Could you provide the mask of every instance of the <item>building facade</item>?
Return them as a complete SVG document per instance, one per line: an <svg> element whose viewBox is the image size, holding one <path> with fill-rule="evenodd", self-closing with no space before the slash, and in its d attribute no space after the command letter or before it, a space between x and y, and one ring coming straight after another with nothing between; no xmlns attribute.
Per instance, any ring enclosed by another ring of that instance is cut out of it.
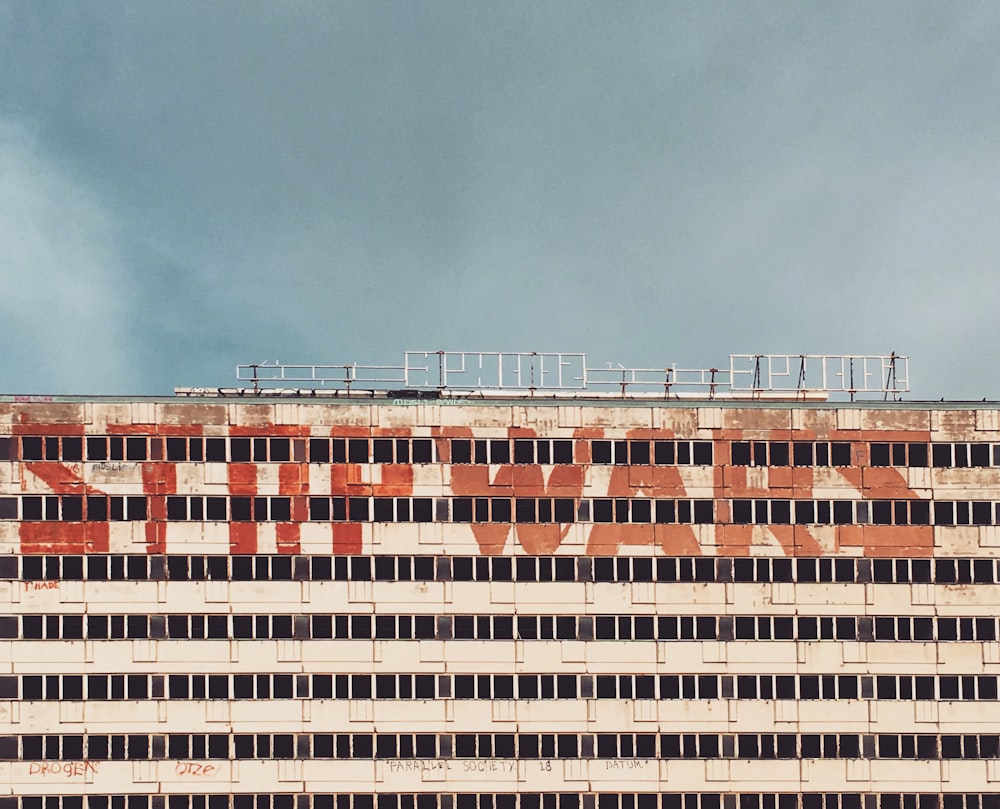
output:
<svg viewBox="0 0 1000 809"><path fill-rule="evenodd" d="M1000 568L1000 405L551 398L433 399L191 396L186 398L0 400L0 708L0 808L7 809L724 809L1000 807Z"/></svg>

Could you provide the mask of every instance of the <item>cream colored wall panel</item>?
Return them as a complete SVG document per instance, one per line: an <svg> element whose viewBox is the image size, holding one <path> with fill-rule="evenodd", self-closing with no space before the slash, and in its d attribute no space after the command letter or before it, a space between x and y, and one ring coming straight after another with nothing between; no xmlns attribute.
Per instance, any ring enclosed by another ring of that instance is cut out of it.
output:
<svg viewBox="0 0 1000 809"><path fill-rule="evenodd" d="M151 581L94 581L84 582L87 611L95 613L106 611L116 614L127 613L148 613L158 605L157 584ZM59 591L49 591L56 595ZM60 607L59 612L67 611Z"/></svg>
<svg viewBox="0 0 1000 809"><path fill-rule="evenodd" d="M465 733L512 732L511 726L500 723L494 723L492 706L490 700L452 700L445 705L445 725L442 729L452 733ZM404 704L396 713L400 715L390 717L387 711L381 711L382 720L378 726L379 732L385 732L396 729L396 721L407 722ZM415 718L408 721L411 726L417 722ZM424 726L421 732L427 732L428 728ZM376 703L376 709L381 707Z"/></svg>
<svg viewBox="0 0 1000 809"><path fill-rule="evenodd" d="M727 595L725 599L727 612L734 615L760 614L771 613L781 608L779 605L773 604L773 585L765 583L734 583L726 588Z"/></svg>
<svg viewBox="0 0 1000 809"><path fill-rule="evenodd" d="M794 611L800 614L827 615L843 615L863 611L866 601L864 584L832 582L834 583L799 583L795 584L796 604L782 606L781 613ZM772 612L779 612L776 607Z"/></svg>
<svg viewBox="0 0 1000 809"><path fill-rule="evenodd" d="M490 599L489 584L471 582L453 581L451 587L450 612L462 614L490 614L495 611Z"/></svg>
<svg viewBox="0 0 1000 809"><path fill-rule="evenodd" d="M15 732L21 734L60 733L61 716L58 702L21 701L18 705L16 720L7 726L6 732Z"/></svg>
<svg viewBox="0 0 1000 809"><path fill-rule="evenodd" d="M760 671L762 666L766 667L793 664L797 663L796 643L785 641L731 641L726 644L727 662L734 672L751 670ZM747 669L748 665L755 668Z"/></svg>
<svg viewBox="0 0 1000 809"><path fill-rule="evenodd" d="M240 642L222 640L193 642L178 640L153 640L156 661L129 667L147 670L178 664L189 665L196 663L205 671L212 671L211 665L217 666L216 671L228 670L231 662L231 644ZM95 666L108 666L115 657L115 653L111 651L111 647L122 647L122 642L106 641L98 641L93 643L95 651L94 660ZM172 668L176 671L184 669Z"/></svg>
<svg viewBox="0 0 1000 809"><path fill-rule="evenodd" d="M829 728L828 732L837 732L854 733L863 732L863 728L869 724L869 703L864 700L840 700L836 702L836 711L831 711L831 702L824 700L799 700L798 705L798 713L801 732L816 733L818 728Z"/></svg>
<svg viewBox="0 0 1000 809"><path fill-rule="evenodd" d="M878 784L879 791L888 792L938 791L934 786L941 783L941 767L939 761L902 761L882 759L872 761L871 769L873 782ZM960 791L966 791L963 786Z"/></svg>
<svg viewBox="0 0 1000 809"><path fill-rule="evenodd" d="M353 792L370 793L376 777L376 763L371 761L357 760L343 761L315 761L303 762L303 790L324 793ZM263 784L254 790L265 792L272 788L277 776L263 771L261 775L256 777L252 784Z"/></svg>
<svg viewBox="0 0 1000 809"><path fill-rule="evenodd" d="M25 672L45 673L78 670L83 665L85 658L84 641L64 641L44 642L25 640L11 642L10 658L14 673Z"/></svg>
<svg viewBox="0 0 1000 809"><path fill-rule="evenodd" d="M586 654L587 670L597 673L620 671L624 668L638 667L637 670L650 671L656 666L656 649L654 644L648 642L607 641L586 643Z"/></svg>
<svg viewBox="0 0 1000 809"><path fill-rule="evenodd" d="M266 582L248 581L231 581L229 585L229 601L232 606L232 612L246 612L250 606L256 607L255 612L266 611L260 608L265 607L268 613L278 613L302 610L302 589L300 581L270 581Z"/></svg>
<svg viewBox="0 0 1000 809"><path fill-rule="evenodd" d="M729 708L725 700L684 700L675 702L660 701L657 705L659 720L664 732L689 732L681 729L691 728L691 732L724 732L730 727ZM601 715L600 706L597 714Z"/></svg>
<svg viewBox="0 0 1000 809"><path fill-rule="evenodd" d="M302 717L300 700L266 700L244 701L234 700L229 702L231 732L236 733L298 733L309 732L308 724ZM225 728L212 727L213 723L208 721L205 732L225 732Z"/></svg>
<svg viewBox="0 0 1000 809"><path fill-rule="evenodd" d="M857 430L862 429L863 419L862 410L853 408L840 407L836 411L836 421L837 429L842 431Z"/></svg>
<svg viewBox="0 0 1000 809"><path fill-rule="evenodd" d="M32 585L25 586L25 584L19 581L5 581L0 583L0 605L5 605L1 608L7 610L6 604L20 604L22 601L22 595L30 591ZM0 554L3 554L2 545L0 545Z"/></svg>
<svg viewBox="0 0 1000 809"><path fill-rule="evenodd" d="M978 585L945 584L934 586L933 591L938 613L944 615L996 615L996 608L1000 603L1000 585L976 584Z"/></svg>
<svg viewBox="0 0 1000 809"><path fill-rule="evenodd" d="M905 584L881 584L872 588L873 597L871 603L867 605L867 612L873 615L905 614L910 615L933 614L933 607L929 608L925 605L917 606L913 605L913 586Z"/></svg>
<svg viewBox="0 0 1000 809"><path fill-rule="evenodd" d="M515 651L511 644L499 644L487 641L462 640L464 641L451 642L444 644L444 654L445 660L449 665L459 663L496 661L500 662L509 661L514 658Z"/></svg>
<svg viewBox="0 0 1000 809"><path fill-rule="evenodd" d="M942 791L983 792L990 792L995 789L995 785L989 782L993 779L989 778L988 765L993 761L953 760L946 760L941 762L941 771L943 784Z"/></svg>
<svg viewBox="0 0 1000 809"><path fill-rule="evenodd" d="M332 553L333 545L331 526L327 524L317 523L301 523L300 528L300 535L299 542L301 555L328 555Z"/></svg>
<svg viewBox="0 0 1000 809"><path fill-rule="evenodd" d="M957 643L941 644L937 645L938 661L938 672L942 674L978 674L986 672L981 644L968 643Z"/></svg>
<svg viewBox="0 0 1000 809"><path fill-rule="evenodd" d="M868 659L871 671L875 673L897 673L901 670L923 674L934 673L937 665L936 645L932 643L909 642L881 643L868 643ZM948 644L949 648L959 644Z"/></svg>
<svg viewBox="0 0 1000 809"><path fill-rule="evenodd" d="M328 612L371 612L371 608L365 609L359 604L351 600L349 590L349 582L343 581L312 581L310 585L310 601L313 609L317 609L319 605L326 605Z"/></svg>
<svg viewBox="0 0 1000 809"><path fill-rule="evenodd" d="M800 766L798 760L780 760L750 761L737 759L730 762L729 783L727 790L741 790L752 791L765 789L779 791L796 791L800 776Z"/></svg>
<svg viewBox="0 0 1000 809"><path fill-rule="evenodd" d="M450 606L446 599L445 582L407 581L398 582L374 582L372 587L373 607L375 612L425 613L434 612L446 612ZM493 611L487 607L486 612Z"/></svg>
<svg viewBox="0 0 1000 809"><path fill-rule="evenodd" d="M314 700L310 707L310 717L303 722L307 732L319 733L326 732L333 732L333 729L340 729L339 732L369 732L364 730L365 723L352 721L352 713L349 700L335 699ZM371 723L371 728L375 727Z"/></svg>
<svg viewBox="0 0 1000 809"><path fill-rule="evenodd" d="M628 614L633 611L648 614L655 611L655 605L640 602L637 606L632 597L632 587L626 583L612 583L594 582L592 590L592 601L587 604L587 611L592 614ZM556 602L555 597L551 603L552 607L574 608L579 609L580 600L575 602L569 598L560 599ZM660 593L654 589L653 598L657 598Z"/></svg>
<svg viewBox="0 0 1000 809"><path fill-rule="evenodd" d="M562 644L557 641L536 641L532 642L517 642L515 651L516 658L525 671L532 672L553 671L562 666Z"/></svg>
<svg viewBox="0 0 1000 809"><path fill-rule="evenodd" d="M671 582L669 583L656 583L655 588L655 598L658 605L686 605L686 609L677 609L676 612L686 614L717 614L720 607L727 605L725 584L718 583Z"/></svg>
<svg viewBox="0 0 1000 809"><path fill-rule="evenodd" d="M206 522L201 524L201 531L200 535L193 532L188 537L186 530L184 535L177 537L171 536L170 553L186 554L227 555L230 551L230 538L229 525L225 523L213 522Z"/></svg>
<svg viewBox="0 0 1000 809"><path fill-rule="evenodd" d="M398 555L427 555L429 550L421 545L419 530L414 530L414 526L399 524L377 524L372 526L372 541L371 552L375 554ZM329 534L327 540L329 546Z"/></svg>
<svg viewBox="0 0 1000 809"><path fill-rule="evenodd" d="M444 727L447 720L446 713L446 700L376 700L374 706L374 722L378 732L413 732L425 733ZM468 705L464 703L455 713L455 723L448 725L449 731L462 726L471 728L478 732L486 732L492 725L492 714L487 701L485 710L467 711L472 705L470 700ZM504 726L497 726L493 732L505 732Z"/></svg>
<svg viewBox="0 0 1000 809"><path fill-rule="evenodd" d="M530 700L526 701L518 701L516 707L517 725L520 732L567 732L582 731L587 728L587 710L583 701L571 701L565 704L561 701L551 700ZM498 726L498 732L504 732L505 728Z"/></svg>
<svg viewBox="0 0 1000 809"><path fill-rule="evenodd" d="M575 607L577 612L581 611L581 606L587 604L587 612L595 612L597 607L587 603L587 589L584 582L515 582L514 587L514 595L517 611L528 613L532 611L545 612L554 612L555 608ZM592 591L596 592L599 586L595 584ZM623 600L615 603L625 603Z"/></svg>
<svg viewBox="0 0 1000 809"><path fill-rule="evenodd" d="M994 703L983 704L971 701L942 701L936 703L937 709L937 720L940 724L940 732L945 733L963 732L971 728L970 732L985 732L984 727L988 726L993 727L996 723L996 718L993 711Z"/></svg>
<svg viewBox="0 0 1000 809"><path fill-rule="evenodd" d="M908 486L918 497L925 499L932 499L933 495L933 468L925 467L911 467L899 470L903 475Z"/></svg>
<svg viewBox="0 0 1000 809"><path fill-rule="evenodd" d="M0 554L9 555L19 553L21 549L21 542L19 534L19 527L18 523L2 521L0 524Z"/></svg>
<svg viewBox="0 0 1000 809"><path fill-rule="evenodd" d="M977 555L981 557L994 557L1000 554L1000 527L994 526L981 526L979 532L979 550ZM950 544L946 547L943 542L940 545L940 554L957 555L950 552ZM939 544L936 539L936 548Z"/></svg>
<svg viewBox="0 0 1000 809"><path fill-rule="evenodd" d="M723 428L724 414L724 409L717 407L698 407L695 412L700 438L706 433L712 434L709 432ZM684 434L678 433L679 437Z"/></svg>
<svg viewBox="0 0 1000 809"><path fill-rule="evenodd" d="M140 732L156 732L158 712L156 703L151 701L88 701L84 710L86 726L89 733ZM191 716L204 715L204 709L199 710L198 706L191 706ZM123 731L116 730L124 727L128 729Z"/></svg>

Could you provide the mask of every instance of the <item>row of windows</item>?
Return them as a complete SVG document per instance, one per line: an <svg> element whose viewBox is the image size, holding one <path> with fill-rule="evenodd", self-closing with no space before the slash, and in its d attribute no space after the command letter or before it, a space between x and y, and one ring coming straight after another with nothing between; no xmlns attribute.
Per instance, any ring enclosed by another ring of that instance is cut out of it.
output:
<svg viewBox="0 0 1000 809"><path fill-rule="evenodd" d="M523 523L712 524L716 522L714 500L588 499L560 498L511 498L309 497L307 519L313 521L397 523ZM1000 525L1000 502L985 501L737 499L730 501L731 522L736 524L980 526ZM0 520L49 521L113 521L149 519L146 496L64 495L26 495L19 497L0 497ZM253 522L292 522L292 498L285 496L166 496L167 521Z"/></svg>
<svg viewBox="0 0 1000 809"><path fill-rule="evenodd" d="M58 496L54 495L44 496L27 495L19 497L0 497L0 520L49 521L67 521L71 522L90 521L104 522L109 521L139 521L148 519L147 500L146 496L66 495ZM20 501L20 514L18 507Z"/></svg>
<svg viewBox="0 0 1000 809"><path fill-rule="evenodd" d="M0 459L34 461L104 462L115 461L141 462L151 460L210 462L259 462L368 463L430 463L434 461L434 445L432 439L332 439L328 438L292 439L285 437L223 437L73 436L51 437L21 436L18 455L17 439L0 438Z"/></svg>
<svg viewBox="0 0 1000 809"><path fill-rule="evenodd" d="M740 616L608 615L586 616L558 615L327 615L210 615L79 614L0 616L0 639L54 640L107 639L371 639L568 640L714 640L953 641L992 641L997 639L997 617L825 616Z"/></svg>
<svg viewBox="0 0 1000 809"><path fill-rule="evenodd" d="M709 500L632 500L553 498L454 498L309 497L307 520L324 521L429 523L433 522L476 523L606 523L709 524L714 522L713 502ZM0 497L0 520L49 521L108 521L148 519L147 497L143 496L121 497L98 495L26 495L19 497ZM210 521L215 522L292 521L292 498L285 496L260 497L222 496L167 496L165 506L167 521Z"/></svg>
<svg viewBox="0 0 1000 809"><path fill-rule="evenodd" d="M582 793L486 793L368 793L231 794L227 793L151 795L139 794L93 795L0 796L0 809L1000 809L1000 793L954 793L648 793L592 792Z"/></svg>
<svg viewBox="0 0 1000 809"><path fill-rule="evenodd" d="M800 759L1000 759L1000 735L992 734L753 734L657 734L653 733L545 734L467 734L272 734L210 734L48 735L0 736L0 760L46 761L180 759L436 759L440 758L563 759L704 759L737 758L747 760Z"/></svg>
<svg viewBox="0 0 1000 809"><path fill-rule="evenodd" d="M370 438L206 437L114 436L24 436L18 438L0 437L0 460L53 461L142 461L153 460L210 462L431 463L439 460L432 438ZM1000 466L1000 444L977 443L874 442L869 445L871 466L958 468ZM450 439L450 457L453 464L574 464L574 446L583 443L584 439ZM627 440L590 439L590 461L595 464L638 465L713 465L713 441L631 439ZM848 442L769 441L733 441L729 450L732 465L820 467L852 465L852 445Z"/></svg>
<svg viewBox="0 0 1000 809"><path fill-rule="evenodd" d="M1000 444L974 443L874 442L869 445L870 464L874 467L911 467L960 468L1000 466ZM844 442L825 443L793 442L733 441L731 445L731 463L735 466L852 466L851 444Z"/></svg>
<svg viewBox="0 0 1000 809"><path fill-rule="evenodd" d="M1000 466L1000 445L962 442L958 443L900 443L871 443L870 448L870 461L872 466L960 468Z"/></svg>
<svg viewBox="0 0 1000 809"><path fill-rule="evenodd" d="M1000 559L753 558L697 557L471 557L393 556L201 556L91 555L85 556L0 556L0 580L174 580L181 581L222 580L245 581L390 581L647 582L791 582L992 584L1000 582Z"/></svg>
<svg viewBox="0 0 1000 809"><path fill-rule="evenodd" d="M768 442L735 441L730 444L732 466L786 466L809 467L852 466L852 445L847 442L796 442L774 441Z"/></svg>
<svg viewBox="0 0 1000 809"><path fill-rule="evenodd" d="M998 700L998 677L987 675L763 675L525 674L512 675L466 674L97 674L89 675L0 675L0 699L43 701L66 700L225 699L439 699L479 700L593 699L706 700L716 699L811 700Z"/></svg>
<svg viewBox="0 0 1000 809"><path fill-rule="evenodd" d="M738 499L731 501L733 524L756 524L843 525L854 524L877 525L989 525L1000 524L1000 502L980 501L875 500L811 500L761 499L757 500Z"/></svg>
<svg viewBox="0 0 1000 809"><path fill-rule="evenodd" d="M418 464L439 462L435 442L428 438L325 438L293 439L285 437L221 437L75 436L53 437L22 436L20 440L20 454L14 439L0 437L0 459L35 461L142 461L153 460L211 462L276 462ZM451 464L525 464L566 465L574 463L574 446L584 442L576 439L450 439ZM671 465L712 465L714 444L710 441L670 440L594 440L589 443L592 462L596 464Z"/></svg>

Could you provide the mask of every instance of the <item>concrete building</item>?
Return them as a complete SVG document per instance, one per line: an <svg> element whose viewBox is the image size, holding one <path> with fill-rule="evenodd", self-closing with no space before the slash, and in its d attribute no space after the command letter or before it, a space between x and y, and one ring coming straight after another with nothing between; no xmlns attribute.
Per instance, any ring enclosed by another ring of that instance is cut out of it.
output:
<svg viewBox="0 0 1000 809"><path fill-rule="evenodd" d="M263 390L256 371L253 388L156 398L0 397L0 809L787 809L911 809L1000 807L1000 585L1000 404L823 401L833 387L718 389L714 375L699 398L636 390L637 376L609 394L535 383L508 390L432 390L364 392L356 374L333 392ZM900 389L881 380L875 388L896 399Z"/></svg>

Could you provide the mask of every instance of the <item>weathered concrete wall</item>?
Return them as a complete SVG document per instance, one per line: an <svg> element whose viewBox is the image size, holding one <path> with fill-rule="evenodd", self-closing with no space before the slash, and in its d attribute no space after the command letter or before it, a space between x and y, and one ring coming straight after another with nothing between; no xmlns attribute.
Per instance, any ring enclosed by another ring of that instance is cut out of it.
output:
<svg viewBox="0 0 1000 809"><path fill-rule="evenodd" d="M860 407L426 404L137 400L18 403L0 405L0 602L0 748L0 787L26 808L39 795L174 795L201 795L379 793L382 806L410 806L415 794L439 806L468 804L470 794L565 794L565 806L632 805L623 795L657 792L664 807L682 793L699 793L707 807L721 794L787 795L813 806L819 793L842 793L845 809L867 793L994 794L1000 743L995 734L999 660L1000 419L996 410Z"/></svg>

